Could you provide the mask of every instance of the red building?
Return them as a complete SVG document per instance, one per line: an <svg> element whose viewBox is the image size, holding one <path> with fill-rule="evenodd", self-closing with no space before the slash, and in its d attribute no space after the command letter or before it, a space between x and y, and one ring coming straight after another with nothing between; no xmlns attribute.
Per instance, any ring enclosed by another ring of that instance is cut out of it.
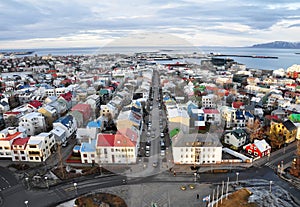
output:
<svg viewBox="0 0 300 207"><path fill-rule="evenodd" d="M254 140L254 143L251 143L245 146L244 145L244 149L247 153L256 157L261 157L268 156L269 153L270 155L271 150L271 146L264 140Z"/></svg>
<svg viewBox="0 0 300 207"><path fill-rule="evenodd" d="M92 116L92 112L91 105L89 104L78 104L74 106L71 110L72 111L80 111L78 112L82 113L83 117L83 121L85 124L88 120L89 122L90 117Z"/></svg>

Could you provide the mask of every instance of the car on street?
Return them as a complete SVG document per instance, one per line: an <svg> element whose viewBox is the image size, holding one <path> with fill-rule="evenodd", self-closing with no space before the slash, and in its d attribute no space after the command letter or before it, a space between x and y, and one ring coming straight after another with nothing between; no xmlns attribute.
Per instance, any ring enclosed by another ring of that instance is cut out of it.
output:
<svg viewBox="0 0 300 207"><path fill-rule="evenodd" d="M164 137L164 133L162 131L160 134L161 139L162 138Z"/></svg>
<svg viewBox="0 0 300 207"><path fill-rule="evenodd" d="M158 163L157 162L153 162L152 166L153 164L153 167L157 167L158 165Z"/></svg>
<svg viewBox="0 0 300 207"><path fill-rule="evenodd" d="M165 150L161 150L161 156L164 157L165 155Z"/></svg>
<svg viewBox="0 0 300 207"><path fill-rule="evenodd" d="M148 157L150 156L150 151L148 150L145 151L145 156Z"/></svg>

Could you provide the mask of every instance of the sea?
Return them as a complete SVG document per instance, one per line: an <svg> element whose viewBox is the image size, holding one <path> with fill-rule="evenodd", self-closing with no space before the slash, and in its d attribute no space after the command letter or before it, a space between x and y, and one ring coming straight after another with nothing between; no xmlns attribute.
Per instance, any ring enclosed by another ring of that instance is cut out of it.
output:
<svg viewBox="0 0 300 207"><path fill-rule="evenodd" d="M300 64L300 49L282 49L264 48L242 47L218 47L196 46L171 46L167 46L156 47L158 46L148 47L150 46L144 47L139 46L137 47L125 47L104 47L70 48L42 48L23 50L14 50L12 51L34 51L33 55L43 56L51 54L55 56L62 55L84 55L107 54L132 54L142 52L157 52L164 53L172 55L177 54L190 54L194 53L203 54L208 54L212 53L216 54L235 55L246 55L267 56L271 56L278 57L278 59L259 58L239 57L235 57L227 56L240 64L245 64L247 68L251 68L269 70L273 70L281 68L286 69L291 66L295 64ZM2 50L4 52L11 52L12 50ZM175 60L178 61L189 61L187 60Z"/></svg>

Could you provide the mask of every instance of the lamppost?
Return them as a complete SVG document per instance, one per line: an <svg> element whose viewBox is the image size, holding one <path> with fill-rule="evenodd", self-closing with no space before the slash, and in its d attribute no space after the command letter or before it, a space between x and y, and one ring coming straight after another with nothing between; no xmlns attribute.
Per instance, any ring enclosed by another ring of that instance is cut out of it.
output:
<svg viewBox="0 0 300 207"><path fill-rule="evenodd" d="M77 196L78 193L77 188L77 183L75 181L74 186L74 188Z"/></svg>
<svg viewBox="0 0 300 207"><path fill-rule="evenodd" d="M269 191L271 194L272 190L272 185L273 181L270 181L270 186Z"/></svg>
<svg viewBox="0 0 300 207"><path fill-rule="evenodd" d="M238 180L239 172L236 172L236 184L238 184Z"/></svg>
<svg viewBox="0 0 300 207"><path fill-rule="evenodd" d="M26 207L28 207L28 205L29 201L27 200L25 200L24 203Z"/></svg>
<svg viewBox="0 0 300 207"><path fill-rule="evenodd" d="M29 178L27 176L25 179L28 191L30 189L29 182Z"/></svg>
<svg viewBox="0 0 300 207"><path fill-rule="evenodd" d="M48 190L49 188L48 177L46 176L45 175L45 180L47 188Z"/></svg>

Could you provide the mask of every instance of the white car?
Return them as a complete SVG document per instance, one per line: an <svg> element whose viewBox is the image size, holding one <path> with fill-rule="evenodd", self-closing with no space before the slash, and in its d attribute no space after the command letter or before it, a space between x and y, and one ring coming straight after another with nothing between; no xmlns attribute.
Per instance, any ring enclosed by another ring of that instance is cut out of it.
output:
<svg viewBox="0 0 300 207"><path fill-rule="evenodd" d="M165 155L165 150L161 150L161 156L164 157Z"/></svg>

